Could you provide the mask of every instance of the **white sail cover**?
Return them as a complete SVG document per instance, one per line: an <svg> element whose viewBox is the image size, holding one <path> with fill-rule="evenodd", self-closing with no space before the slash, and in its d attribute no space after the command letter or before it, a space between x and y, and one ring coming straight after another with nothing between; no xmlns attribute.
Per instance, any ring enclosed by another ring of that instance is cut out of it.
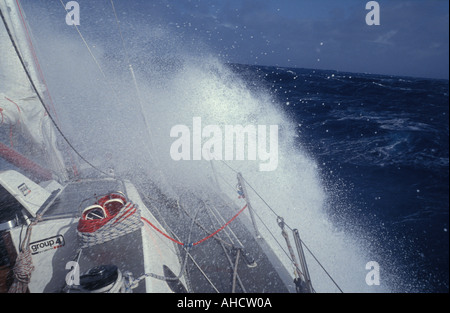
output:
<svg viewBox="0 0 450 313"><path fill-rule="evenodd" d="M20 131L22 136L30 140L46 153L52 171L61 178L66 179L65 166L62 155L56 145L56 134L51 120L40 102L20 61L3 21L0 21L0 132L9 131L12 125L15 131ZM37 58L32 45L30 30L26 23L25 14L20 6L19 0L0 0L0 7L9 29L11 35L27 68L29 74L40 95L44 96L46 88L43 82L43 77L38 64Z"/></svg>

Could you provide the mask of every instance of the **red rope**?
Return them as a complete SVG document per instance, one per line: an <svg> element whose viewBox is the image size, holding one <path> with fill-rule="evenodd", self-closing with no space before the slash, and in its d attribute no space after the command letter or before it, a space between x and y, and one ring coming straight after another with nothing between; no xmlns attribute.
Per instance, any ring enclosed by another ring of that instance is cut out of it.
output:
<svg viewBox="0 0 450 313"><path fill-rule="evenodd" d="M123 213L113 224L118 223L116 222L121 222L125 220L136 212L138 210L133 206L131 206L128 210Z"/></svg>
<svg viewBox="0 0 450 313"><path fill-rule="evenodd" d="M221 231L226 227L234 220L247 208L247 203L243 208L226 223L221 227L215 231L215 232L200 240L196 242L191 244L191 243L187 244L189 246L195 246L203 242L212 237ZM183 246L186 245L185 243L180 242L166 234L159 229L144 217L141 217L141 219L148 223L151 226L157 231L165 237L178 244Z"/></svg>
<svg viewBox="0 0 450 313"><path fill-rule="evenodd" d="M194 246L199 244L210 238L215 235L222 230L227 226L235 219L247 208L247 204L234 216L225 224L220 228L213 233L201 240L197 242L192 244Z"/></svg>
<svg viewBox="0 0 450 313"><path fill-rule="evenodd" d="M151 226L157 231L164 236L174 242L180 245L184 245L184 244L169 236L163 232L150 222L150 221L143 217L141 217L141 219L148 223Z"/></svg>
<svg viewBox="0 0 450 313"><path fill-rule="evenodd" d="M16 108L17 107L19 114L19 118L17 123L20 124L21 114L22 113L20 108L18 104L12 100L5 96L5 99L14 104L15 104Z"/></svg>

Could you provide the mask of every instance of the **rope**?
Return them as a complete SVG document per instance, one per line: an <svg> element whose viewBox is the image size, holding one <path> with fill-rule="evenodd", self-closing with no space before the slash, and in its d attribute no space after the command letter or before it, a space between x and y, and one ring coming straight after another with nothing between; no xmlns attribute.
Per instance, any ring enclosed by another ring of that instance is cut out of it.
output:
<svg viewBox="0 0 450 313"><path fill-rule="evenodd" d="M162 231L144 217L140 217L153 228L165 237L178 244L186 248L186 255L180 273L177 277L167 277L159 275L152 273L147 273L141 276L137 279L134 279L131 273L127 272L126 275L128 279L129 283L131 289L135 288L141 280L147 277L151 277L156 279L168 281L169 280L178 280L181 276L186 266L188 255L195 262L192 257L189 253L189 249L199 244L216 235L225 228L243 212L247 207L246 205L226 223L221 227L214 232L202 239L194 243L183 243L176 239L171 237ZM217 288L213 284L206 275L196 263L196 265L202 273L210 283L214 289L218 292ZM192 220L192 224L189 233L189 238L188 242L190 242L190 238L193 225L196 221L196 217L199 210L197 210L196 216ZM234 284L235 284L237 272L234 275ZM238 276L237 278L242 286L242 283ZM243 286L241 287L245 290ZM234 270L237 271L237 268ZM240 249L237 250L240 251Z"/></svg>
<svg viewBox="0 0 450 313"><path fill-rule="evenodd" d="M102 68L100 64L90 48L87 42L82 34L76 24L72 25L74 26L79 35L89 52L95 63L99 69L101 73L105 79L105 82L107 82L107 77ZM65 5L62 0L60 0L60 2L67 14L69 14L68 10L67 10ZM116 97L118 99L114 88L109 84L107 84L111 89L113 93ZM119 101L118 101L119 103L121 102Z"/></svg>
<svg viewBox="0 0 450 313"><path fill-rule="evenodd" d="M141 112L143 116L144 123L146 127L149 134L150 139L152 138L151 133L149 125L146 117L144 113L141 94L140 91L134 71L134 70L130 61L129 55L127 50L123 36L120 25L120 22L117 15L113 0L110 0L113 11L118 29L119 32L122 45L129 68L133 81L136 91L137 98L140 105Z"/></svg>
<svg viewBox="0 0 450 313"><path fill-rule="evenodd" d="M143 225L141 221L140 212L136 206L129 201L117 214L112 217L102 226L98 229L94 231L94 229L101 220L80 220L77 231L78 238L80 239L81 244L81 248L84 248L107 242L137 230Z"/></svg>
<svg viewBox="0 0 450 313"><path fill-rule="evenodd" d="M58 119L52 98L49 91L45 78L41 69L40 64L37 57L36 52L34 48L28 28L24 18L20 4L18 0L16 0L17 7L18 7L22 24L26 32L26 36L32 55L34 61L37 67L38 73L40 78L44 84L45 87L47 92L50 103L57 119Z"/></svg>
<svg viewBox="0 0 450 313"><path fill-rule="evenodd" d="M232 289L232 293L235 293L236 282L237 274L237 270L239 262L240 254L241 249L237 249L237 252L235 264L233 272L233 278Z"/></svg>
<svg viewBox="0 0 450 313"><path fill-rule="evenodd" d="M202 239L196 242L192 243L183 243L171 237L156 227L156 226L146 219L142 217L142 219L157 231L165 237L178 244L183 246L187 246L190 247L198 245L214 236L221 231L226 227L240 215L247 207L247 205L246 205L236 214L226 223L221 227L214 232L210 234Z"/></svg>
<svg viewBox="0 0 450 313"><path fill-rule="evenodd" d="M254 214L258 217L260 221L267 230L279 247L284 253L288 259L290 258L288 253L286 252L284 248L275 236L270 229L266 224L262 218L258 215L257 211L253 210ZM236 188L233 186L219 173L219 177L223 179L227 184L233 191L234 192L236 192ZM233 171L236 173L239 173L228 165L224 162L223 163ZM244 178L243 178L245 182L246 182Z"/></svg>
<svg viewBox="0 0 450 313"><path fill-rule="evenodd" d="M25 237L20 247L20 251L13 269L14 281L8 291L8 293L27 293L28 285L31 279L31 275L35 268L32 261L32 257L30 247L29 247L31 236L33 226L37 224L40 219L40 215L29 225L28 225Z"/></svg>
<svg viewBox="0 0 450 313"><path fill-rule="evenodd" d="M16 0L17 8L18 8L22 24L25 30L26 36L33 59L34 62L37 68L38 73L41 80L45 87L50 104L55 116L57 121L59 122L58 117L53 100L43 73L36 53L34 45L23 14L21 6L18 0ZM72 165L75 177L78 176L78 171L75 163L73 159L72 154L69 154L69 156L73 165ZM46 109L44 116L49 114Z"/></svg>
<svg viewBox="0 0 450 313"><path fill-rule="evenodd" d="M134 279L131 272L126 272L125 274L128 280L128 284L126 288L130 290L137 287L140 281L147 277L151 277L157 279L165 281L175 281L180 279L182 275L185 271L187 263L187 259L190 255L189 250L192 247L188 246L189 247L185 248L186 254L181 267L179 274L175 277L167 277L152 273L146 273L142 275L137 279ZM190 242L191 234L193 227L195 221L200 210L198 209L193 220L189 229L189 233L188 238ZM159 232L164 235L164 233L158 229L154 225L149 222L151 226Z"/></svg>
<svg viewBox="0 0 450 313"><path fill-rule="evenodd" d="M204 205L208 210L209 216L210 216L211 224L214 224L214 221L211 216L212 215L217 223L220 225L220 223L224 223L226 222L222 216L217 210L214 205L205 203L206 202L202 200L202 201ZM234 247L235 245L233 238L232 239L229 233L229 232L233 235L235 239L242 248L245 246L242 243L236 235L230 227L225 233L228 238L230 242L223 240L219 237L214 237L218 240L231 247ZM207 233L208 233L204 228L203 226L202 229ZM220 221L219 219L220 216Z"/></svg>
<svg viewBox="0 0 450 313"><path fill-rule="evenodd" d="M120 26L120 22L115 8L114 1L110 0L117 26L120 37L121 42L125 55L125 56L135 89L136 89L136 94L142 119L147 133L148 141L145 141L145 146L146 148L152 163L156 165L157 172L163 181L169 186L166 176L159 170L161 167L159 158L154 155L154 153L156 150L151 129L150 124L144 111L144 107L140 90L133 67L130 60L128 51L126 47L125 42L122 31Z"/></svg>
<svg viewBox="0 0 450 313"><path fill-rule="evenodd" d="M183 246L185 244L171 237L162 231L153 224L150 221L143 217L140 218L144 221L161 234L165 237L174 242L178 244Z"/></svg>
<svg viewBox="0 0 450 313"><path fill-rule="evenodd" d="M142 275L136 279L134 279L132 273L130 272L126 272L125 271L124 276L129 280L127 289L133 289L137 287L140 282L144 279L148 277L154 278L159 280L168 281L175 281L180 279L185 270L187 263L187 259L189 255L189 251L186 251L186 254L181 267L179 274L175 277L169 277L156 274L152 273L146 273Z"/></svg>
<svg viewBox="0 0 450 313"><path fill-rule="evenodd" d="M224 253L229 263L231 269L234 269L236 265L233 261L230 255L229 250L224 246L226 245L231 248L231 253L235 252L238 250L242 251L243 245L239 242L242 248L239 248L235 247L233 242L227 231L225 231L225 233L231 241L232 243L231 244L222 239L220 235L214 236L213 239L217 240L223 250ZM209 206L202 200L201 200L207 210L211 225L215 224L213 217L215 217L216 221L216 222L221 223L220 222L217 217ZM236 278L239 283L243 292L246 293L246 290L244 285L240 277L237 273L238 272L234 272L234 284L236 284ZM221 216L223 222L225 222L220 214L218 215ZM231 228L228 230L232 231Z"/></svg>
<svg viewBox="0 0 450 313"><path fill-rule="evenodd" d="M280 218L279 222L278 223L282 231L282 235L285 239L287 247L291 257L291 260L293 264L296 271L296 275L297 275L302 278L304 278L304 274L301 271L297 262L292 246L290 242L289 237L285 229L284 228L285 223L283 218Z"/></svg>
<svg viewBox="0 0 450 313"><path fill-rule="evenodd" d="M154 144L153 143L151 131L145 114L144 113L143 106L139 89L132 65L131 65L127 51L117 15L113 1L111 0L111 3L117 24L123 48L124 48L126 57L136 90L139 104L140 104L141 114L149 138L150 146L145 141L145 146L148 151L149 156L153 164L159 164L159 162L153 154L155 150ZM82 34L78 26L75 24L73 25L94 61L99 70L104 78L105 83L111 90L117 102L117 103L121 104L121 102L115 88L109 83L107 77L100 64L100 63L95 56L86 40ZM111 176L93 166L92 164L88 163L91 166L107 176ZM60 0L61 5L63 6L66 13L69 13L64 4L62 0ZM165 182L166 180L165 176L159 171L158 173Z"/></svg>
<svg viewBox="0 0 450 313"><path fill-rule="evenodd" d="M343 293L343 291L331 275L325 268L305 243L303 240L300 240L301 244L307 249L310 254L328 277L341 293ZM278 219L282 218L277 214L277 213L252 186L243 176L242 178L244 181L255 193ZM258 217L268 231L287 256L290 258L286 251L282 247L281 245L273 234L268 227L263 221L261 217L254 211L253 211ZM224 161L220 160L223 164L227 166L230 170L237 174L240 173L233 168ZM289 230L293 231L294 229L290 227L285 221L284 224Z"/></svg>
<svg viewBox="0 0 450 313"><path fill-rule="evenodd" d="M220 292L208 276L196 261L190 253L189 257L193 263L208 282L214 290L218 293ZM166 226L165 227L170 230L170 228L165 220L162 216L160 211L157 207L152 204L151 198L147 195L143 194L143 197L146 198L149 203L158 213L163 222ZM191 219L192 219L184 208L179 204L178 200L177 199L177 204L179 208L181 207ZM201 224L198 223L196 219L194 219L197 226L201 227L206 233L207 231L203 228L202 228ZM174 236L181 244L181 242L177 235L174 232Z"/></svg>
<svg viewBox="0 0 450 313"><path fill-rule="evenodd" d="M204 238L195 243L191 244L194 246L195 246L203 242L212 237L221 231L226 227L234 220L247 208L247 203L236 215L231 218L228 222L218 229L215 232Z"/></svg>
<svg viewBox="0 0 450 313"><path fill-rule="evenodd" d="M44 109L48 115L51 121L57 130L69 146L82 160L95 169L106 176L110 176L95 166L91 163L79 153L64 134L57 124L53 117L50 113L41 96L38 91L36 86L33 81L24 61L15 42L10 29L6 22L5 18L2 11L0 9L0 15L5 26L5 28L10 38L12 44L19 59L27 77L29 79L30 83L38 98Z"/></svg>

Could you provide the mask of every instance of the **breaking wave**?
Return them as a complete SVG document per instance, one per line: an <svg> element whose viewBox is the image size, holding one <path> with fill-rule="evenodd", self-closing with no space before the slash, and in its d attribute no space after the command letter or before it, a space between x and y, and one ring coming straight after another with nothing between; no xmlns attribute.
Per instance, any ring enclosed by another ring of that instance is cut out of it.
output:
<svg viewBox="0 0 450 313"><path fill-rule="evenodd" d="M203 125L279 125L279 162L276 171L260 172L256 161L213 161L220 190L239 203L235 189L237 172L241 172L244 177L265 201L294 228L298 228L302 238L323 266L345 292L390 292L387 282L377 286L367 286L365 264L376 259L374 244L367 250L365 245L372 239L358 237L351 220L346 221L347 230L334 226L327 214L328 206L350 205L339 197L338 190L330 190L320 173L320 166L298 141L297 122L280 110L280 104L262 84L254 83L237 74L203 44L196 51L184 49L182 40L171 30L139 22L123 21L122 25L130 62L136 75L137 89L129 70L126 56L118 36L116 41L109 40L110 33L118 35L110 23L100 31L82 28L83 34L98 62L94 60L73 28L54 26L52 19L30 20L44 72L56 109L61 128L72 143L86 158L105 171L112 166L118 176L132 177L144 173L174 197L183 190L188 189L199 194L216 182L209 161L172 161L169 150L175 139L169 136L171 128L176 125L192 126L193 117L201 117ZM250 194L253 206L270 230L260 227L266 238L283 261L289 264L285 254L273 240L269 231L284 245L275 216L252 190ZM308 252L306 253L313 285L317 292L334 292L338 291L324 271Z"/></svg>

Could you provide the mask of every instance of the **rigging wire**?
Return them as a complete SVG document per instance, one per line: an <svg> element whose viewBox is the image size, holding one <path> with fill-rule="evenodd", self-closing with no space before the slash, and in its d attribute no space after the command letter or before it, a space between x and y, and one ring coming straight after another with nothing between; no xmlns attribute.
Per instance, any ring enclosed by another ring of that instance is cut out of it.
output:
<svg viewBox="0 0 450 313"><path fill-rule="evenodd" d="M4 24L13 46L30 83L44 109L55 127L60 134L69 146L80 158L94 169L107 176L111 176L94 165L90 162L82 155L78 151L71 143L59 127L51 114L47 108L33 81L29 72L21 55L8 26L2 11L0 10L0 15ZM106 75L102 69L98 61L77 26L75 24L74 26L95 62L100 71L106 80ZM302 239L302 242L308 251L340 291L342 292L342 290L309 248ZM275 211L252 186L244 177L244 180L248 185L272 212L274 214L278 217L280 216ZM196 245L213 236L230 223L228 223L214 233L193 244ZM139 91L131 64L129 64L137 90L139 99ZM221 162L234 172L238 174L238 172L221 159ZM119 22L118 20L113 1L111 0L111 2L117 22ZM114 88L108 84L116 97L119 100ZM120 34L124 48L125 48L122 33L119 26ZM246 205L240 212L229 221L230 222L246 208ZM62 0L60 1L67 13L67 10ZM293 230L288 224L284 224L291 230ZM144 118L148 130L150 133L145 117ZM128 59L128 55L125 49L125 52ZM269 229L269 232L273 235ZM142 109L142 102L141 107Z"/></svg>
<svg viewBox="0 0 450 313"><path fill-rule="evenodd" d="M37 96L45 110L55 127L67 143L71 148L79 157L93 168L97 170L101 173L107 176L111 176L104 172L95 166L82 156L75 148L70 142L59 127L51 114L47 108L32 79L28 70L18 49L9 29L2 12L0 11L1 16L13 45L20 61L29 80ZM220 228L213 233L202 239L194 243L189 243L186 247L194 246L201 243L210 238L213 237L231 223L246 207L245 205L235 216ZM151 277L166 280L171 280L171 278L161 276L151 273L146 273L136 280L139 281L146 277ZM76 28L86 46L94 59L103 75L104 74L98 62L87 44L87 43L78 28ZM160 231L155 227L147 220L143 218L146 222L152 226L162 234L166 237L179 244L184 245L184 244L173 239L168 236ZM178 279L183 272L189 252L187 251L182 268L179 275L173 279ZM196 219L195 217L192 222L191 229Z"/></svg>
<svg viewBox="0 0 450 313"><path fill-rule="evenodd" d="M142 109L143 109L142 105L142 101L141 94L134 71L133 67L131 63L128 51L126 47L122 31L120 26L120 22L118 18L117 14L113 0L110 0L117 26L125 56L127 62L132 76L134 85L136 89L137 97ZM145 121L146 123L146 118Z"/></svg>
<svg viewBox="0 0 450 313"><path fill-rule="evenodd" d="M255 210L253 212L258 218L264 227L267 230L281 250L285 254L288 259L292 261L290 256L283 246L276 237L270 229L269 227L264 221ZM233 187L219 172L219 177L234 191L236 191L235 187ZM223 163L226 165L234 172L237 173L239 173L227 164L225 163Z"/></svg>
<svg viewBox="0 0 450 313"><path fill-rule="evenodd" d="M170 237L154 227L156 231L172 241L181 245L187 252L186 247L194 246L204 241L208 238L212 238L216 240L221 246L229 262L231 267L234 268L233 277L233 285L232 290L235 290L236 279L238 281L241 287L243 292L246 292L246 289L240 277L237 273L237 265L233 265L233 263L225 247L226 246L234 251L238 251L238 256L244 246L237 237L232 230L230 230L235 237L241 247L242 248L237 248L232 241L231 237L227 234L231 242L230 243L222 239L218 233L218 231L211 233L210 231L206 230L204 226L198 222L196 217L192 217L182 204L181 206L177 199L177 205L180 210L183 210L186 215L202 230L206 233L207 237L201 240L196 243L188 245L183 244L175 232L172 231L165 220L162 216L158 208L151 203L155 201L150 201L148 196L144 194L144 196L150 204L158 213L174 238L170 238ZM220 292L218 290L205 272L201 268L196 262L192 255L189 255L194 264L214 289L216 292ZM212 220L212 214L216 219L217 223L221 223L216 215L209 206L202 200L201 200L204 208L208 209L210 220L211 218L211 224L215 224ZM217 213L221 217L223 224L225 221L218 211ZM220 228L225 230L225 226L229 224L231 221L225 225ZM200 208L199 207L196 214L198 214ZM239 256L236 257L239 259Z"/></svg>
<svg viewBox="0 0 450 313"><path fill-rule="evenodd" d="M62 131L49 111L37 89L36 85L35 85L23 59L13 37L10 29L6 22L6 20L1 9L0 10L0 15L4 24L9 37L22 66L29 81L40 102L56 129L69 146L82 160L95 169L106 176L111 176L100 169L87 160L71 143Z"/></svg>
<svg viewBox="0 0 450 313"><path fill-rule="evenodd" d="M168 230L177 241L181 242L181 240L177 235L170 227L167 223L165 219L162 215L159 209L156 205L152 204L156 201L147 195L146 194L142 194L143 197L148 201L149 205L155 209L158 213L160 218L163 222L165 225L164 227L168 229ZM219 293L219 291L217 288L208 276L194 258L191 253L189 253L189 257L193 263L200 272L216 292ZM195 222L198 227L202 228L201 224L197 223L199 222L195 218ZM183 207L183 209L189 217L193 220L194 220L190 215L189 216L187 212ZM187 252L188 251L186 247L182 246L181 247ZM178 207L181 207L180 206L177 200Z"/></svg>
<svg viewBox="0 0 450 313"><path fill-rule="evenodd" d="M150 146L147 142L145 145L148 154L151 160L155 164L159 163L157 159L154 155L155 148L153 143L151 130L146 116L144 113L144 109L141 94L134 71L130 60L128 51L127 51L123 35L120 24L114 4L115 3L111 0L111 4L117 25L123 49L124 49L126 59L133 81L135 87L138 100L140 106L141 114L145 128L147 131L147 135ZM104 78L104 82L111 90L118 104L122 104L115 88L109 83L106 75L101 66L99 61L95 56L85 38L76 24L73 25L94 61L99 70ZM160 170L158 172L161 177L165 182L168 186L167 180ZM60 0L61 5L63 6L66 13L69 13L67 9L62 0ZM160 168L157 165L156 168Z"/></svg>
<svg viewBox="0 0 450 313"><path fill-rule="evenodd" d="M185 271L188 259L190 247L189 246L185 249L186 253L183 262L181 266L179 274L175 277L171 277L163 276L157 274L151 273L146 273L142 275L135 281L132 284L137 283L143 279L147 277L150 277L166 281L176 281L180 279ZM195 220L197 219L198 211L199 213L200 209L199 207L194 218L191 223L188 234L188 240L190 241L191 236L194 224L195 224ZM162 232L155 228L157 230L162 234L165 236Z"/></svg>
<svg viewBox="0 0 450 313"><path fill-rule="evenodd" d="M141 94L134 71L130 60L128 51L127 51L124 39L115 7L114 2L111 0L111 4L117 25L121 41L129 68L133 81L135 87L138 100L140 106L141 114L145 128L147 132L148 141L150 142L150 146L146 140L144 145L147 150L147 152L152 163L156 165L156 170L160 177L169 188L171 188L164 174L161 172L158 159L154 155L154 151L156 151L152 138L153 137L149 125L144 109ZM99 70L104 78L105 84L111 89L114 96L117 102L120 104L122 104L116 91L113 87L108 81L107 77L101 66L99 62L90 48L85 38L76 24L73 25L94 61ZM62 0L60 2L66 12L69 13L67 9Z"/></svg>
<svg viewBox="0 0 450 313"><path fill-rule="evenodd" d="M311 250L305 243L302 239L301 242L305 247L314 259L333 283L339 290L342 294L344 292L343 291L331 275L317 258ZM277 213L264 199L248 181L243 177L242 177L245 182L255 193L278 219L280 217ZM258 217L262 223L266 228L278 244L278 245L282 246L281 245L276 239L268 227L262 220L260 216L254 211L254 212ZM236 173L240 173L237 171L224 161L220 160L224 165L225 165L231 170ZM287 223L283 223L289 230L293 231L294 229L290 227ZM282 248L282 249L287 255L287 252Z"/></svg>
<svg viewBox="0 0 450 313"><path fill-rule="evenodd" d="M120 103L118 96L116 93L115 89L109 84L108 83L107 77L101 66L99 62L92 51L88 44L86 40L79 29L76 24L72 25L74 26L79 35L87 49L94 61L101 73L105 79L105 83L109 86L116 98L119 103ZM67 14L69 14L69 12L64 4L62 0L60 0L60 2Z"/></svg>
<svg viewBox="0 0 450 313"><path fill-rule="evenodd" d="M114 15L120 37L121 42L123 50L124 50L125 56L135 89L136 89L136 94L139 105L140 111L147 134L148 140L150 144L146 143L146 147L150 158L156 166L156 170L160 176L167 186L170 186L167 181L167 179L160 169L161 168L159 159L153 155L156 150L153 140L153 136L147 116L144 111L144 107L140 89L136 77L129 55L128 50L126 47L125 42L120 23L113 0L110 0L111 5Z"/></svg>
<svg viewBox="0 0 450 313"><path fill-rule="evenodd" d="M236 283L236 281L238 281L244 293L247 293L246 289L243 282L242 281L239 274L237 273L239 256L240 256L241 248L234 248L234 245L231 246L235 249L230 251L232 255L234 250L237 254L235 263L233 264L230 254L225 247L224 241L221 239L219 234L217 234L217 237L225 255L233 271L232 293L235 293ZM208 214L211 224L213 225L215 224L213 220L211 215L214 215L211 209L202 201L204 205L205 208L208 208Z"/></svg>
<svg viewBox="0 0 450 313"><path fill-rule="evenodd" d="M59 122L57 113L50 93L38 59L34 45L32 43L32 39L26 23L25 20L19 0L16 0L17 7L19 11L20 16L23 26L25 30L25 35L28 42L31 54L32 54L33 60L37 68L37 70L39 77L44 85L47 92L47 95L54 113L57 121Z"/></svg>
<svg viewBox="0 0 450 313"><path fill-rule="evenodd" d="M39 100L56 129L63 138L68 145L78 156L78 157L100 173L106 176L110 177L111 175L100 169L94 165L83 156L72 144L62 131L55 120L45 104L44 100L39 93L37 88L33 81L24 61L21 55L13 37L10 29L6 22L5 18L0 9L1 17L6 29L10 39L16 52L27 77L31 85ZM79 35L86 47L98 68L101 73L105 79L106 84L110 87L117 101L120 103L118 96L115 90L111 85L107 83L106 75L97 59L90 48L86 40L77 26L78 25L74 25ZM66 12L69 13L65 7L64 3L60 0Z"/></svg>
<svg viewBox="0 0 450 313"><path fill-rule="evenodd" d="M56 118L56 120L59 124L58 116L54 104L51 94L44 76L37 56L35 47L32 41L31 33L28 29L20 2L16 0L17 10L18 8L20 18L24 29L25 29L25 35L27 42L28 40L29 49L31 53L33 60L35 64L38 75L42 82L45 87L47 97L50 102L50 104ZM78 171L74 162L72 154L68 153L71 160L74 173L75 176L78 176ZM51 160L52 163L55 163L54 160ZM7 21L4 20L5 26ZM46 114L48 114L47 112L46 110ZM3 113L2 118L3 120ZM12 145L12 140L11 143Z"/></svg>

